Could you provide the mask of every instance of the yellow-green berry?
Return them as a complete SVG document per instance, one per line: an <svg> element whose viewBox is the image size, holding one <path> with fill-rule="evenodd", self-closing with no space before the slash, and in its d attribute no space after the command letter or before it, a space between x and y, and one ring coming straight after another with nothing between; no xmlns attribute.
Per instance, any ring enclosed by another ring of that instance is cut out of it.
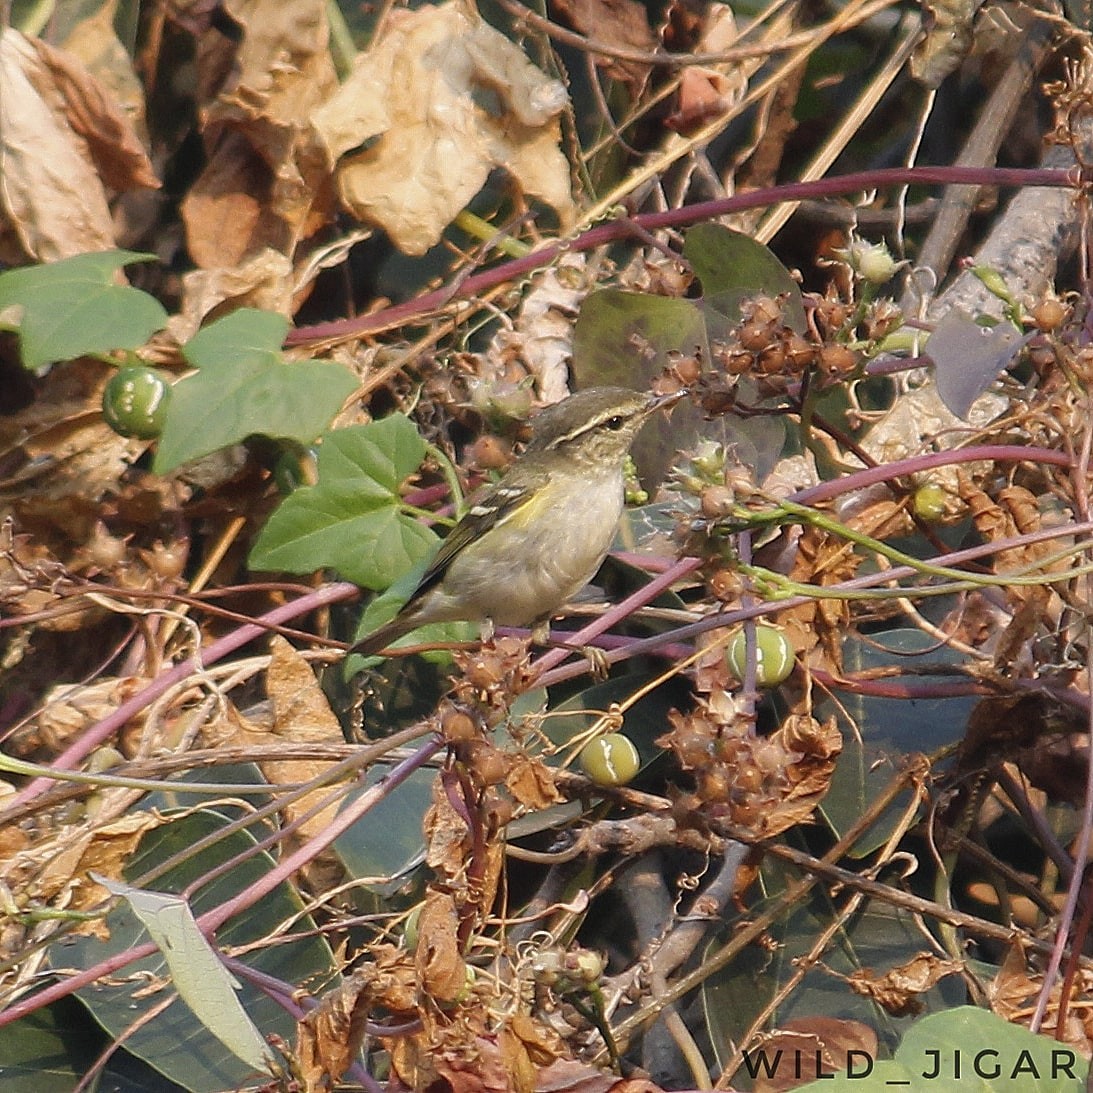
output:
<svg viewBox="0 0 1093 1093"><path fill-rule="evenodd" d="M755 629L756 649L756 682L759 687L770 688L782 683L792 672L795 661L794 647L782 631L770 625L757 625ZM744 680L746 665L746 640L744 630L740 630L731 640L727 649L728 664L739 680Z"/></svg>
<svg viewBox="0 0 1093 1093"><path fill-rule="evenodd" d="M939 486L932 484L925 484L916 489L912 497L912 505L915 516L928 523L939 521L944 517L946 510L946 492Z"/></svg>
<svg viewBox="0 0 1093 1093"><path fill-rule="evenodd" d="M640 769L640 757L637 749L629 738L618 732L597 737L586 744L580 755L580 767L592 781L601 786L616 786L628 784Z"/></svg>

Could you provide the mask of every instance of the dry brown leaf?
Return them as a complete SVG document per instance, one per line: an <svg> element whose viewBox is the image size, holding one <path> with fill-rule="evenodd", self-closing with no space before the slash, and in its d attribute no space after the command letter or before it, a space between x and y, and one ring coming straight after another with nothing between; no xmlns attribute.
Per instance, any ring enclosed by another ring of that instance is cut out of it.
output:
<svg viewBox="0 0 1093 1093"><path fill-rule="evenodd" d="M39 717L25 727L28 736L21 731L13 742L15 754L23 752L29 742L33 741L35 748L45 749L49 754L58 754L77 736L114 711L123 701L127 700L144 681L131 677L120 678L104 677L93 682L80 685L61 685L50 690L44 699Z"/></svg>
<svg viewBox="0 0 1093 1093"><path fill-rule="evenodd" d="M512 1079L512 1088L518 1093L532 1093L532 1090L544 1088L540 1081L538 1067L552 1064L562 1049L558 1038L525 1014L514 1014L512 1018L498 1033L498 1048L500 1057Z"/></svg>
<svg viewBox="0 0 1093 1093"><path fill-rule="evenodd" d="M491 169L503 166L526 191L553 207L566 225L573 215L568 165L559 148L560 131L557 118L566 100L563 85L544 76L515 45L461 4L454 2L411 11L393 10L386 35L358 60L353 74L313 116L316 135L336 169L342 204L360 220L381 225L404 253L422 254L439 240L444 229L484 184ZM491 112L480 105L484 92L495 97L497 108ZM375 142L364 151L352 151L371 141Z"/></svg>
<svg viewBox="0 0 1093 1093"><path fill-rule="evenodd" d="M828 790L843 744L834 716L822 723L806 714L790 714L772 737L772 742L782 747L790 758L783 769L788 790L782 798L773 802L763 814L761 830L770 837L800 823L807 822Z"/></svg>
<svg viewBox="0 0 1093 1093"><path fill-rule="evenodd" d="M760 1045L768 1060L773 1060L772 1073L760 1072L754 1084L755 1093L779 1093L823 1076L828 1076L844 1068L850 1051L859 1051L871 1059L877 1057L878 1039L874 1030L857 1021L816 1015L793 1019L763 1037Z"/></svg>
<svg viewBox="0 0 1093 1093"><path fill-rule="evenodd" d="M99 827L85 825L61 829L52 836L20 851L0 862L0 879L21 908L28 910L36 906L77 911L89 909L110 898L106 891L87 877L92 870L107 877L120 879L123 866L128 862L144 834L160 826L164 821L160 816L146 811L128 815ZM100 933L104 928L101 922L94 920L75 927L79 932Z"/></svg>
<svg viewBox="0 0 1093 1093"><path fill-rule="evenodd" d="M22 526L49 524L61 528L72 543L84 542L101 514L103 496L116 490L127 468L147 446L147 442L123 438L108 427L97 410L103 387L115 370L102 362L84 358L54 367L38 382L36 399L17 413L0 416L0 449L7 454L7 479L0 496L0 506L8 506ZM23 457L21 464L14 459L17 451Z"/></svg>
<svg viewBox="0 0 1093 1093"><path fill-rule="evenodd" d="M209 163L184 200L182 210L190 253L200 267L211 269L236 266L267 247L290 256L298 242L328 219L330 194L326 184L327 169L318 150L313 147L307 120L312 110L337 86L328 49L328 29L323 5L307 0L232 0L224 5L243 31L227 84L205 114L204 136Z"/></svg>
<svg viewBox="0 0 1093 1093"><path fill-rule="evenodd" d="M726 111L742 97L747 87L747 71L738 63L707 66L689 66L681 72L677 109L665 124L678 131L687 131ZM693 50L697 53L712 53L727 50L735 44L738 36L735 17L729 5L711 5L706 11L705 28Z"/></svg>
<svg viewBox="0 0 1093 1093"><path fill-rule="evenodd" d="M272 719L262 724L245 717L232 707L203 730L213 746L267 744L271 742L344 743L344 736L311 667L284 638L275 634L271 640L271 659L266 675L266 688L272 709ZM272 785L306 782L324 773L330 764L319 760L277 760L260 764L264 775ZM339 807L334 801L303 822L292 837L299 843L322 831L332 820ZM293 821L329 795L330 787L322 787L284 807L285 821Z"/></svg>
<svg viewBox="0 0 1093 1093"><path fill-rule="evenodd" d="M620 1080L613 1074L580 1061L560 1057L548 1065L539 1068L536 1078L536 1089L545 1093L612 1093L656 1093L660 1088L644 1079Z"/></svg>
<svg viewBox="0 0 1093 1093"><path fill-rule="evenodd" d="M601 42L620 49L653 52L658 48L657 38L649 24L646 6L636 0L553 0L552 9L573 28ZM652 66L648 64L592 53L598 67L603 67L606 74L627 84L632 98L638 97L647 80Z"/></svg>
<svg viewBox="0 0 1093 1093"><path fill-rule="evenodd" d="M506 1068L496 1038L470 1037L462 1023L457 1023L447 1030L439 1042L427 1043L420 1037L401 1037L392 1047L392 1066L405 1086L417 1090L442 1090L446 1093L517 1093L531 1093L515 1085L515 1078Z"/></svg>
<svg viewBox="0 0 1093 1093"><path fill-rule="evenodd" d="M298 1023L295 1059L307 1093L328 1089L339 1080L355 1059L360 1049L372 1000L368 982L357 976L349 976L339 985L324 994L317 1005Z"/></svg>
<svg viewBox="0 0 1093 1093"><path fill-rule="evenodd" d="M914 1015L923 1012L924 1004L916 997L932 988L941 978L962 972L962 963L940 958L928 952L921 952L903 964L878 975L867 969L853 973L846 980L851 989L877 1003L894 1016Z"/></svg>
<svg viewBox="0 0 1093 1093"><path fill-rule="evenodd" d="M849 605L842 599L821 599L781 613L780 620L796 650L811 650L819 641L827 667L836 674L842 674L842 642L850 620ZM855 575L861 559L846 542L814 527L804 528L797 542L797 549L790 577L794 580L826 587L848 580Z"/></svg>
<svg viewBox="0 0 1093 1093"><path fill-rule="evenodd" d="M38 39L29 39L44 69L32 68L26 71L44 99L57 94L63 102L67 121L74 133L85 142L87 151L103 183L115 191L122 192L136 188L159 188L160 184L146 153L129 120L98 82L73 55L50 46Z"/></svg>
<svg viewBox="0 0 1093 1093"><path fill-rule="evenodd" d="M572 354L573 317L592 286L591 280L586 273L586 255L570 254L563 256L557 264L535 275L530 289L522 299L519 314L512 325L501 327L491 340L484 359L479 362L478 376L486 381L507 377L511 359L516 358L535 379L540 401L551 405L569 394L569 365Z"/></svg>
<svg viewBox="0 0 1093 1093"><path fill-rule="evenodd" d="M471 839L465 818L454 809L439 777L433 781L431 792L432 802L424 817L424 830L426 846L426 863L444 884L464 889L466 884L466 861L471 848Z"/></svg>
<svg viewBox="0 0 1093 1093"><path fill-rule="evenodd" d="M30 39L9 27L0 32L0 176L4 181L1 198L4 235L14 236L20 253L8 243L4 258L17 263L29 257L44 263L86 252L108 250L114 246L114 228L102 182L87 143L73 130L62 91L55 86L49 65Z"/></svg>
<svg viewBox="0 0 1093 1093"><path fill-rule="evenodd" d="M106 93L109 102L122 111L135 131L144 135L145 91L136 73L132 57L116 34L114 22L118 8L118 0L103 0L93 11L87 12L82 5L55 5L50 29L56 36L52 40L78 59ZM72 21L66 24L66 16L72 16Z"/></svg>
<svg viewBox="0 0 1093 1093"><path fill-rule="evenodd" d="M381 1007L402 1018L410 1018L418 1009L417 978L413 955L404 948L388 944L378 943L370 946L369 951L371 962L363 966L358 974L366 978L377 1006Z"/></svg>
<svg viewBox="0 0 1093 1093"><path fill-rule="evenodd" d="M418 941L415 951L415 964L420 988L424 996L440 1003L453 1003L466 993L468 988L466 965L462 957L458 934L459 919L452 896L434 889L428 892L420 911L418 922Z"/></svg>
<svg viewBox="0 0 1093 1093"><path fill-rule="evenodd" d="M183 294L179 312L169 319L166 331L178 344L183 344L195 335L206 319L223 309L233 310L243 307L272 311L288 316L293 312L292 262L287 256L268 246L236 266L193 270L182 277Z"/></svg>
<svg viewBox="0 0 1093 1093"><path fill-rule="evenodd" d="M513 753L511 766L504 782L516 801L530 809L544 809L553 804L561 802L564 798L556 788L551 770L541 760L521 752Z"/></svg>
<svg viewBox="0 0 1093 1093"><path fill-rule="evenodd" d="M1015 936L1009 945L998 974L987 987L987 996L992 1012L1010 1022L1026 1028L1043 986L1042 971L1030 971L1028 955L1020 938ZM1093 1051L1093 1018L1086 1004L1072 1004L1059 1038L1062 1043L1074 1045L1087 1058ZM1053 984L1043 1023L1039 1031L1046 1035L1056 1035L1060 1001L1065 982L1060 979ZM1074 982L1065 984L1072 1002L1083 1001L1093 993L1093 976L1088 970L1078 969Z"/></svg>

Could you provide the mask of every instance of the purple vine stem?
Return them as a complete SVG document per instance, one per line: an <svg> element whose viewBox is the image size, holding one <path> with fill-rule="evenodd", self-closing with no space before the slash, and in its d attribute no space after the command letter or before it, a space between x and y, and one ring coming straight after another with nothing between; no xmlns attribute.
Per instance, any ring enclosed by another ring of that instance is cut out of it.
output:
<svg viewBox="0 0 1093 1093"><path fill-rule="evenodd" d="M748 606L709 615L695 622L649 638L635 639L604 654L608 663L614 663L636 656L660 651L665 644L687 641L709 631L735 625L747 620L771 615L813 602L815 598L805 595L792 595L781 599L757 602ZM1062 537L1093 534L1093 521L1067 524L956 551L929 559L930 564L952 567L990 555ZM913 577L918 572L913 566L902 565L825 587L824 592L833 595L881 586L889 582ZM570 663L545 672L535 682L540 686L546 686L572 678L586 670L583 664ZM1064 690L1052 688L1052 694L1061 701L1087 709L1088 697L1076 692L1070 697ZM1041 681L1026 681L1033 687L1047 688ZM1020 690L1024 681L1015 681Z"/></svg>
<svg viewBox="0 0 1093 1093"><path fill-rule="evenodd" d="M790 496L789 500L801 504L810 504L828 500L839 495L903 476L917 474L944 465L980 461L1045 463L1070 468L1073 459L1066 453L1051 449L1013 445L975 445L964 448L933 452L862 470L802 490Z"/></svg>
<svg viewBox="0 0 1093 1093"><path fill-rule="evenodd" d="M197 918L197 924L204 934L211 937L228 919L258 902L347 830L412 773L424 765L445 746L442 740L433 738L396 766L382 779L345 807L320 834L313 837L307 844L285 858L241 893ZM156 952L157 948L151 941L108 957L92 967L81 970L11 1005L0 1012L0 1027L16 1021L133 962Z"/></svg>
<svg viewBox="0 0 1093 1093"><path fill-rule="evenodd" d="M643 232L680 227L753 208L910 184L960 184L1007 187L1075 187L1088 181L1080 170L925 166L876 169L816 180L763 188L725 198L652 213L643 213L598 225L573 238L554 240L525 256L456 280L452 284L366 315L290 330L284 344L291 346L317 341L360 337L394 327L445 307L456 300L468 299L504 283L524 277L555 260L561 253L589 251L601 246Z"/></svg>
<svg viewBox="0 0 1093 1093"><path fill-rule="evenodd" d="M248 643L266 634L270 625L278 625L323 606L357 597L360 591L354 584L341 582L327 585L263 615L254 623L244 625L156 677L142 690L121 704L110 714L92 726L51 762L50 768L56 770L71 770L92 751L118 731L134 716L177 683L207 667ZM10 799L0 817L0 824L9 810L22 807L53 784L50 778L43 776L31 781Z"/></svg>

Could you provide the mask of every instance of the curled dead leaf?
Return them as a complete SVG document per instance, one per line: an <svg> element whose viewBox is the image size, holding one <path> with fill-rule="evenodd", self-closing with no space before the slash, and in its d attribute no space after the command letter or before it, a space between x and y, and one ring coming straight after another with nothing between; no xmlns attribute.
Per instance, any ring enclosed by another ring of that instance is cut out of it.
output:
<svg viewBox="0 0 1093 1093"><path fill-rule="evenodd" d="M767 1060L774 1061L769 1071L761 1070L754 1084L755 1093L780 1093L811 1080L831 1076L845 1067L851 1051L857 1051L870 1060L876 1057L879 1040L874 1030L858 1021L815 1015L809 1015L787 1021L784 1025L763 1036L756 1048L761 1048Z"/></svg>
<svg viewBox="0 0 1093 1093"><path fill-rule="evenodd" d="M506 786L519 803L531 809L543 809L564 799L555 785L551 770L539 759L517 752L505 780Z"/></svg>
<svg viewBox="0 0 1093 1093"><path fill-rule="evenodd" d="M516 46L460 3L392 11L385 36L358 60L351 77L311 116L315 131L335 170L342 203L357 218L382 226L402 251L420 255L438 242L445 227L479 190L493 167L503 167L526 191L552 206L566 225L573 215L568 165L559 148L560 131L557 118L567 99L561 84L544 76ZM494 96L489 110L482 103L484 88Z"/></svg>
<svg viewBox="0 0 1093 1093"><path fill-rule="evenodd" d="M880 975L866 969L851 974L846 981L853 991L872 1000L896 1017L921 1013L925 1005L917 998L946 976L961 973L962 965L958 962L941 958L923 951L904 963Z"/></svg>
<svg viewBox="0 0 1093 1093"><path fill-rule="evenodd" d="M467 967L461 954L458 933L459 920L454 901L450 895L433 889L427 895L418 919L418 941L415 951L415 962L420 988L424 995L441 1004L457 1002L467 991Z"/></svg>
<svg viewBox="0 0 1093 1093"><path fill-rule="evenodd" d="M307 1090L318 1090L328 1088L339 1080L358 1055L364 1036L367 1018L372 1002L369 984L359 976L349 976L335 988L325 993L316 1006L298 1024L295 1058Z"/></svg>
<svg viewBox="0 0 1093 1093"><path fill-rule="evenodd" d="M0 205L3 233L15 236L22 254L9 247L8 260L51 261L87 252L109 250L115 245L115 230L104 183L116 189L159 185L142 147L124 116L114 108L96 81L71 57L9 27L0 32L0 172L5 180Z"/></svg>

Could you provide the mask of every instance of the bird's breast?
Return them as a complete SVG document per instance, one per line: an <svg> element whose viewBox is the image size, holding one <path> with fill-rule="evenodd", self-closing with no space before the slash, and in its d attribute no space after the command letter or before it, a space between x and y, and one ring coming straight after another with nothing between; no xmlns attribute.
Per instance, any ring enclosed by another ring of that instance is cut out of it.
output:
<svg viewBox="0 0 1093 1093"><path fill-rule="evenodd" d="M480 614L500 625L525 626L553 612L580 590L594 575L614 540L623 505L622 473L606 474L574 484L573 488L553 487L547 495L552 498L549 511L516 512L488 535L497 538L484 549L473 543L452 562L444 581L445 592L474 602Z"/></svg>

